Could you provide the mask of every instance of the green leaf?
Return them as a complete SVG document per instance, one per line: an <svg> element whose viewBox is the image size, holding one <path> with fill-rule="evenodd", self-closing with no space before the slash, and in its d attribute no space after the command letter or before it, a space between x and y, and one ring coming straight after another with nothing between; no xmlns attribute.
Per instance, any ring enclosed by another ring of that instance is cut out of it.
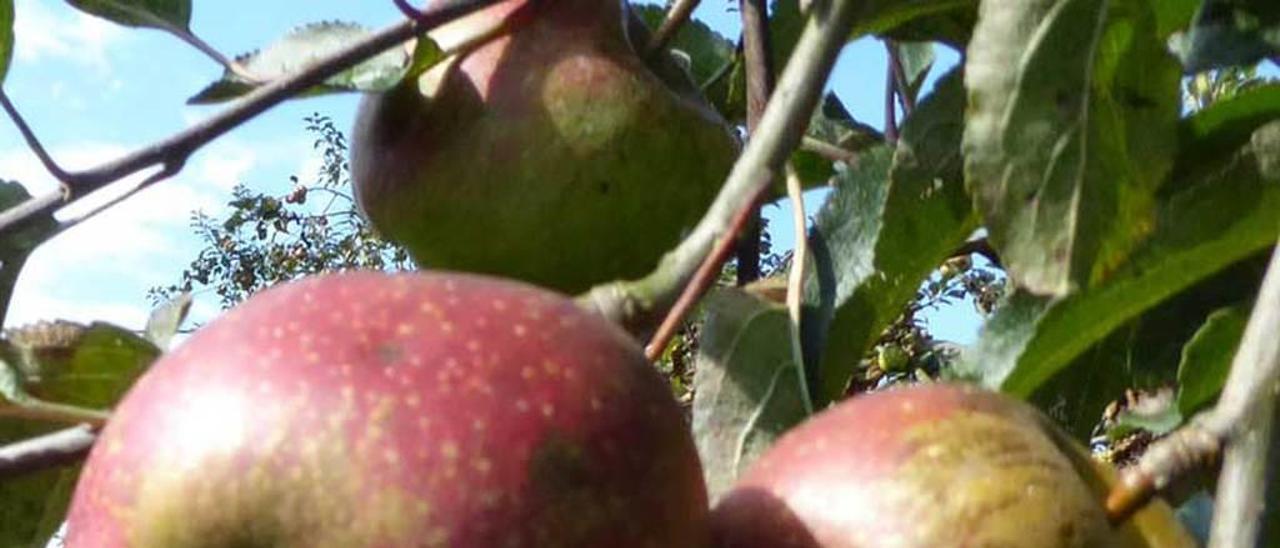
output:
<svg viewBox="0 0 1280 548"><path fill-rule="evenodd" d="M1175 126L1180 109L1178 67L1156 35L1147 3L1137 0L1111 3L1101 0L1039 0L1022 2L983 2L982 15L968 51L969 120L964 137L967 182L1012 280L1037 294L1061 296L1104 280L1149 233L1155 219L1153 194L1170 170L1176 142Z"/></svg>
<svg viewBox="0 0 1280 548"><path fill-rule="evenodd" d="M1176 32L1187 28L1201 4L1201 0L1157 0L1150 3L1155 15L1157 36L1162 39L1167 39Z"/></svg>
<svg viewBox="0 0 1280 548"><path fill-rule="evenodd" d="M50 212L33 219L23 227L0 238L0 323L2 323L12 297L14 288L28 256L36 247L57 233L58 223ZM20 183L0 180L0 210L6 210L27 201L31 196Z"/></svg>
<svg viewBox="0 0 1280 548"><path fill-rule="evenodd" d="M6 340L11 350L5 361L6 369L17 370L17 390L7 387L4 395L14 402L34 397L41 401L87 408L100 409L112 406L162 351L154 344L131 331L99 321L87 326L58 320L6 331Z"/></svg>
<svg viewBox="0 0 1280 548"><path fill-rule="evenodd" d="M907 92L913 99L917 97L935 61L934 46L933 42L901 42L897 44L907 87Z"/></svg>
<svg viewBox="0 0 1280 548"><path fill-rule="evenodd" d="M417 78L431 68L445 59L447 55L433 39L426 35L421 35L416 41L410 64L403 79L410 79Z"/></svg>
<svg viewBox="0 0 1280 548"><path fill-rule="evenodd" d="M702 22L692 18L679 29L668 44L668 48L687 56L690 62L689 73L699 85L705 84L726 64L734 59L736 47L734 43ZM646 24L649 29L657 29L665 18L666 10L659 5L647 4L635 4L630 7Z"/></svg>
<svg viewBox="0 0 1280 548"><path fill-rule="evenodd" d="M254 79L248 79L229 70L225 71L221 79L211 84L188 100L188 104L209 104L235 99L248 93L260 85L291 75L369 35L369 30L356 24L337 22L324 22L299 27L263 50L238 56L236 60ZM320 94L352 91L369 92L384 91L393 87L403 80L410 68L409 54L401 48L392 48L330 78L322 85L300 96L312 96ZM415 55L414 62L428 60L427 53L423 51L423 57L419 58ZM412 68L421 71L429 68L416 63Z"/></svg>
<svg viewBox="0 0 1280 548"><path fill-rule="evenodd" d="M192 303L192 295L185 292L162 304L151 312L145 330L147 339L158 348L163 349L167 348L174 335L178 333L190 310Z"/></svg>
<svg viewBox="0 0 1280 548"><path fill-rule="evenodd" d="M14 43L14 7L13 0L0 0L0 84L2 84L5 78L12 59Z"/></svg>
<svg viewBox="0 0 1280 548"><path fill-rule="evenodd" d="M808 416L797 365L794 361L789 317L785 307L759 299L736 288L725 288L712 294L706 305L708 310L696 361L692 427L710 493L713 499L727 490L738 476L781 435Z"/></svg>
<svg viewBox="0 0 1280 548"><path fill-rule="evenodd" d="M1152 391L1171 385L1177 377L1178 365L1187 343L1213 312L1224 306L1250 300L1256 294L1269 254L1263 251L1180 292L1118 328L1077 357L1066 367L1034 391L1031 399L1083 442L1089 439L1107 405L1121 398L1130 389Z"/></svg>
<svg viewBox="0 0 1280 548"><path fill-rule="evenodd" d="M1273 173L1267 166L1280 163L1280 122L1274 122L1256 131L1249 146L1231 163L1194 186L1172 196L1160 205L1154 234L1113 277L1104 284L1065 298L1056 299L1017 292L988 319L974 347L957 369L960 375L978 378L983 384L1025 398L1084 352L1121 325L1187 287L1275 243L1280 227L1280 170Z"/></svg>
<svg viewBox="0 0 1280 548"><path fill-rule="evenodd" d="M1179 389L1177 399L1178 409L1185 416L1189 417L1213 402L1221 391L1250 313L1249 307L1239 305L1220 309L1211 314L1183 349L1177 377Z"/></svg>
<svg viewBox="0 0 1280 548"><path fill-rule="evenodd" d="M854 119L837 96L833 93L828 93L816 109L806 131L806 137L831 145L849 152L858 152L879 143L883 143L883 135L872 127ZM798 148L793 154L791 160L805 188L811 188L826 185L836 173L834 163L826 157L817 153ZM776 190L779 196L785 196L785 188L781 182Z"/></svg>
<svg viewBox="0 0 1280 548"><path fill-rule="evenodd" d="M816 405L835 400L842 395L860 358L868 351L881 332L897 317L925 278L976 228L976 220L963 187L959 146L963 123L964 99L961 74L955 70L940 81L934 93L924 99L904 125L896 152L880 145L863 151L856 165L840 171L837 188L817 216L810 240L813 261L806 280L805 357L808 368L819 362L813 381Z"/></svg>
<svg viewBox="0 0 1280 548"><path fill-rule="evenodd" d="M149 364L159 356L159 349L127 330L101 323L83 326L66 322L54 322L6 332L8 350L1 368L10 382L4 387L7 403L37 409L76 407L88 409L103 409L113 406ZM43 547L64 516L80 468L75 467L49 470L0 482L0 545ZM11 443L51 432L66 426L8 416L0 418L0 444Z"/></svg>
<svg viewBox="0 0 1280 548"><path fill-rule="evenodd" d="M172 31L175 30L187 32L189 28L192 10L191 0L67 0L68 4L84 12L107 19L118 24L131 27L147 27Z"/></svg>
<svg viewBox="0 0 1280 548"><path fill-rule="evenodd" d="M939 41L961 50L969 41L977 16L979 0L876 0L867 2L853 32L854 39L870 34L875 34L906 41Z"/></svg>
<svg viewBox="0 0 1280 548"><path fill-rule="evenodd" d="M1192 73L1223 67L1254 64L1266 57L1280 54L1280 5L1273 0L1206 0L1196 14L1189 31L1176 49L1187 72Z"/></svg>
<svg viewBox="0 0 1280 548"><path fill-rule="evenodd" d="M1271 83L1248 88L1233 96L1216 102L1180 122L1178 127L1179 149L1174 169L1174 186L1186 182L1193 182L1206 173L1213 171L1232 159L1241 146L1245 145L1258 128L1271 121L1280 119L1280 84Z"/></svg>
<svg viewBox="0 0 1280 548"><path fill-rule="evenodd" d="M1179 412L1178 407L1170 401L1153 410L1141 410L1127 409L1121 412L1116 418L1116 425L1107 433L1113 439L1118 439L1137 430L1144 430L1156 435L1161 436L1173 431L1181 425L1184 417Z"/></svg>

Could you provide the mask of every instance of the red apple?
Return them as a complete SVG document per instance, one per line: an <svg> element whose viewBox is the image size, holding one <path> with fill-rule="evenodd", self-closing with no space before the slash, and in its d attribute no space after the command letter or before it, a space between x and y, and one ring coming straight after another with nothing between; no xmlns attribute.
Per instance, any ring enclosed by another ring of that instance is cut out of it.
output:
<svg viewBox="0 0 1280 548"><path fill-rule="evenodd" d="M997 546L1008 547L1194 546L1163 503L1154 503L1120 529L1110 527L1102 504L1114 475L1091 458L1029 405L986 390L955 385L921 385L855 397L815 417L785 435L755 463L712 512L713 532L719 546L784 548Z"/></svg>
<svg viewBox="0 0 1280 548"><path fill-rule="evenodd" d="M624 333L563 297L523 284L469 275L352 273L311 278L265 291L205 327L153 366L120 404L92 452L75 493L68 524L68 547L299 546L653 546L693 546L706 541L706 497L694 446L677 405L658 374Z"/></svg>

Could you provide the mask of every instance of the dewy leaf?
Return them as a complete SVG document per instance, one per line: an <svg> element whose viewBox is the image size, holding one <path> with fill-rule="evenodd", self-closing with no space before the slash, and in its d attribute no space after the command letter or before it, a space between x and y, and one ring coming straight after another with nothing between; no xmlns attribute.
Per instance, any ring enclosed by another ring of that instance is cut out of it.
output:
<svg viewBox="0 0 1280 548"><path fill-rule="evenodd" d="M148 342L127 330L101 323L84 326L63 322L54 322L5 332L8 345L12 350L0 366L11 380L17 375L24 395L60 405L99 409L112 407L142 372L159 354L159 350ZM0 546L45 546L51 533L65 514L79 468L48 470L0 482ZM63 428L65 424L51 424L8 416L0 418L0 444L12 443Z"/></svg>
<svg viewBox="0 0 1280 548"><path fill-rule="evenodd" d="M1210 315L1200 329L1183 349L1181 360L1178 367L1178 388L1177 405L1182 415L1188 417L1213 402L1221 391L1249 316L1250 308L1243 306L1234 306L1221 309Z"/></svg>
<svg viewBox="0 0 1280 548"><path fill-rule="evenodd" d="M1018 2L991 0L982 3L981 17L968 50L966 68L970 110L964 137L967 183L1012 280L1036 294L1062 296L1104 280L1149 233L1154 222L1154 193L1169 171L1176 143L1175 127L1179 110L1179 68L1156 35L1147 2L1136 0L1037 0Z"/></svg>
<svg viewBox="0 0 1280 548"><path fill-rule="evenodd" d="M1121 325L1183 289L1275 243L1280 227L1280 172L1267 167L1280 161L1280 121L1260 128L1236 160L1194 186L1172 196L1161 204L1154 234L1114 276L1104 284L1059 300L1017 292L988 320L971 352L957 369L961 375L979 378L986 385L1025 398L1087 349Z"/></svg>
<svg viewBox="0 0 1280 548"><path fill-rule="evenodd" d="M789 317L785 307L758 298L735 288L726 288L713 293L706 303L708 314L697 355L692 427L710 493L713 500L726 491L740 474L782 434L807 417L798 368L793 359Z"/></svg>
<svg viewBox="0 0 1280 548"><path fill-rule="evenodd" d="M174 335L178 332L182 324L185 320L192 305L192 294L184 292L162 304L151 312L145 330L147 339L158 348L163 349L167 348Z"/></svg>
<svg viewBox="0 0 1280 548"><path fill-rule="evenodd" d="M192 10L191 0L67 0L68 4L84 12L101 17L125 26L154 28L168 30L188 31Z"/></svg>
<svg viewBox="0 0 1280 548"><path fill-rule="evenodd" d="M1280 54L1280 4L1272 0L1205 0L1195 17L1187 34L1178 50L1186 71L1192 73L1223 67L1254 64L1266 57Z"/></svg>
<svg viewBox="0 0 1280 548"><path fill-rule="evenodd" d="M0 84L2 84L7 74L8 69L12 59L14 43L14 5L13 0L0 0Z"/></svg>
<svg viewBox="0 0 1280 548"><path fill-rule="evenodd" d="M370 31L356 24L337 22L327 22L307 25L296 29L263 50L239 56L236 60L258 81L251 81L227 70L220 80L208 86L188 100L188 104L209 104L237 98L251 91L257 86L295 73L318 60L336 52L367 36ZM391 88L402 80L409 68L409 53L402 48L392 48L329 79L321 86L304 95L349 91L383 91ZM414 67L421 70L425 67Z"/></svg>
<svg viewBox="0 0 1280 548"><path fill-rule="evenodd" d="M806 308L802 326L805 333L805 358L811 368L820 363L813 378L816 406L837 399L843 392L859 359L866 353L884 328L897 317L925 278L977 227L970 201L963 188L959 143L963 125L964 95L959 71L954 71L939 82L935 92L924 99L903 126L897 150L892 153L882 146L862 151L855 166L843 170L838 177L838 186L817 216L810 238L813 260L805 286Z"/></svg>

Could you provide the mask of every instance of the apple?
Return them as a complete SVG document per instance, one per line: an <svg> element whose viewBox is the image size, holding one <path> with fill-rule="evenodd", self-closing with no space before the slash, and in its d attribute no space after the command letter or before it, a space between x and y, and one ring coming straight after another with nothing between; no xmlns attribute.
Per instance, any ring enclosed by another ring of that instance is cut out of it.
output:
<svg viewBox="0 0 1280 548"><path fill-rule="evenodd" d="M703 100L662 80L641 59L627 38L625 0L506 0L429 33L444 50L464 50L391 91L365 96L352 133L351 159L352 182L359 207L380 234L404 246L422 267L469 271L519 279L568 293L577 293L603 281L647 275L705 212L737 157L738 143L730 126ZM477 36L489 39L475 46Z"/></svg>
<svg viewBox="0 0 1280 548"><path fill-rule="evenodd" d="M814 417L787 433L746 472L712 511L712 527L717 546L795 548L996 546L1009 547L1195 546L1164 503L1153 503L1120 528L1110 526L1102 504L1116 477L1031 406L996 393L963 385L925 384L854 397Z"/></svg>
<svg viewBox="0 0 1280 548"><path fill-rule="evenodd" d="M707 541L707 500L693 441L669 388L625 333L560 296L522 283L456 273L390 274L364 272L317 276L266 290L206 326L156 363L125 396L90 454L72 500L66 545L71 548L230 546L497 546L630 547L697 546Z"/></svg>

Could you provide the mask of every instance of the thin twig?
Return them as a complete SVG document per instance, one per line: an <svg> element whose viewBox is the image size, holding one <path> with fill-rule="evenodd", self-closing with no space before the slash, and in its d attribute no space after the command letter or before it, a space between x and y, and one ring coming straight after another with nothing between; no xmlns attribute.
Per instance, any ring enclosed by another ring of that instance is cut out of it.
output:
<svg viewBox="0 0 1280 548"><path fill-rule="evenodd" d="M951 253L950 257L967 256L971 254L977 254L982 256L988 260L991 264L997 268L1003 268L1002 261L997 252L990 243L987 237L967 241Z"/></svg>
<svg viewBox="0 0 1280 548"><path fill-rule="evenodd" d="M884 116L885 124L884 135L887 142L892 145L897 142L899 133L898 132L897 115L895 101L895 97L897 94L897 87L892 62L890 62L886 72L884 99Z"/></svg>
<svg viewBox="0 0 1280 548"><path fill-rule="evenodd" d="M832 162L841 162L847 165L853 165L857 158L857 153L852 151L813 137L805 136L802 140L800 148L805 151L812 152Z"/></svg>
<svg viewBox="0 0 1280 548"><path fill-rule="evenodd" d="M786 187L793 209L793 227L796 242L793 251L789 275L786 301L790 319L792 355L805 409L810 415L814 411L809 388L802 347L802 314L804 295L805 270L808 252L807 231L807 221L801 181L793 165L787 164Z"/></svg>
<svg viewBox="0 0 1280 548"><path fill-rule="evenodd" d="M754 203L760 193L767 190L802 137L837 56L851 29L858 3L854 0L834 0L816 4L754 136L733 168L717 198L690 235L664 257L655 271L643 279L599 285L578 299L581 305L635 332L641 332L657 322L673 304L719 240L727 236L740 212Z"/></svg>
<svg viewBox="0 0 1280 548"><path fill-rule="evenodd" d="M645 349L646 357L651 361L656 361L679 329L680 324L710 287L714 284L723 265L727 261L735 247L736 235L740 233L755 214L757 200L753 200L734 217L728 231L716 243L712 251L701 264L691 280L684 289L661 323ZM765 185L764 192L769 188Z"/></svg>
<svg viewBox="0 0 1280 548"><path fill-rule="evenodd" d="M81 425L0 447L0 481L54 467L69 465L81 461L87 456L97 438L97 428L87 424Z"/></svg>
<svg viewBox="0 0 1280 548"><path fill-rule="evenodd" d="M181 171L181 165L174 166L164 165L161 170L154 173L127 191L96 207L75 217L67 219L59 224L53 235L63 232L105 211L126 200L156 183L174 176Z"/></svg>
<svg viewBox="0 0 1280 548"><path fill-rule="evenodd" d="M743 29L743 45L745 69L747 106L746 111L748 138L756 129L767 105L775 83L771 54L769 23L765 0L739 0ZM737 282L740 287L754 281L760 277L760 259L762 227L758 204L757 210L740 233L736 251L737 267Z"/></svg>
<svg viewBox="0 0 1280 548"><path fill-rule="evenodd" d="M699 4L701 0L675 0L662 23L653 35L646 49L645 56L651 56L663 50L679 30L690 18L692 13Z"/></svg>
<svg viewBox="0 0 1280 548"><path fill-rule="evenodd" d="M58 192L34 198L0 214L0 235L40 214L49 214L109 184L155 165L180 166L194 151L274 106L322 83L329 78L363 61L436 27L495 3L500 0L461 0L442 4L424 13L420 19L399 23L369 36L340 51L317 61L297 73L262 86L218 114L188 129L119 158L84 171L66 174L67 192Z"/></svg>
<svg viewBox="0 0 1280 548"><path fill-rule="evenodd" d="M0 88L0 104L18 129L28 146L49 173L61 183L66 184L70 176L67 172L58 165L48 153L42 144L3 90Z"/></svg>
<svg viewBox="0 0 1280 548"><path fill-rule="evenodd" d="M1198 415L1177 431L1153 444L1138 463L1124 471L1121 482L1112 490L1107 501L1108 514L1113 522L1123 521L1177 478L1214 464L1223 445L1227 445L1215 508L1211 546L1254 546L1265 481L1261 476L1273 415L1275 391L1280 375L1280 304L1280 246L1276 247L1218 403L1208 411Z"/></svg>
<svg viewBox="0 0 1280 548"><path fill-rule="evenodd" d="M250 83L260 83L261 79L256 76L243 65L234 59L226 56L189 30L167 25L161 28L190 45L223 67L229 72Z"/></svg>
<svg viewBox="0 0 1280 548"><path fill-rule="evenodd" d="M889 57L889 66L896 85L896 92L904 117L909 117L913 111L915 106L915 98L911 95L909 83L906 78L905 71L901 56L901 51L896 41L889 40L885 42Z"/></svg>
<svg viewBox="0 0 1280 548"><path fill-rule="evenodd" d="M739 39L733 57L720 66L707 80L699 85L701 93L705 94L726 77L732 73L733 68L739 61L742 54L742 43Z"/></svg>

